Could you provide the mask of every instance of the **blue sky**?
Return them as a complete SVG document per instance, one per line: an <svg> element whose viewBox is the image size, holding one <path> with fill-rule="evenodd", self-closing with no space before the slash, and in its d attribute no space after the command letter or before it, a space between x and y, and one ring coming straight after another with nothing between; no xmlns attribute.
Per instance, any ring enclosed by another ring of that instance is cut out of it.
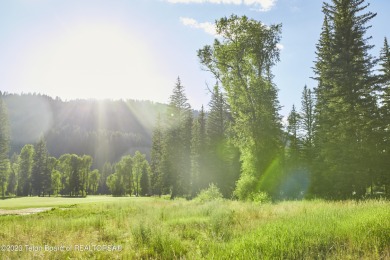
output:
<svg viewBox="0 0 390 260"><path fill-rule="evenodd" d="M0 0L0 90L12 93L41 93L66 100L78 98L145 99L167 103L177 77L180 76L190 102L194 108L199 109L202 104L207 105L209 98L206 83L212 86L215 82L209 73L202 71L195 52L207 44L212 44L214 38L212 25L216 19L233 14L246 15L267 24L282 23L281 62L274 68L275 82L279 90L279 99L282 106L281 114L286 115L294 103L299 106L301 92L305 83L312 89L316 83L311 79L315 48L320 33L323 17L321 10L322 1L316 0L126 0ZM369 33L373 38L370 43L376 45L372 54L377 57L385 36L390 37L387 14L390 10L390 1L380 0L371 0L369 10L378 13L377 17L372 21Z"/></svg>

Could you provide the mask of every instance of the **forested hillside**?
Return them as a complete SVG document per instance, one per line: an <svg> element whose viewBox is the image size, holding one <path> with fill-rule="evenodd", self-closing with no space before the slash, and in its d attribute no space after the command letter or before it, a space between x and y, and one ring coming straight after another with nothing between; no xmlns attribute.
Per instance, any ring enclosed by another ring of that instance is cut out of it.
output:
<svg viewBox="0 0 390 260"><path fill-rule="evenodd" d="M105 162L117 162L123 154L132 154L137 150L146 154L150 154L152 129L159 113L165 113L166 105L149 101L123 100L114 101L110 100L99 101L95 100L80 100L64 101L43 95L31 94L4 94L3 99L8 109L11 141L10 146L10 154L19 153L24 145L36 143L43 136L46 140L49 154L57 158L64 154L71 153L82 155L86 154L94 157L93 166L100 169Z"/></svg>

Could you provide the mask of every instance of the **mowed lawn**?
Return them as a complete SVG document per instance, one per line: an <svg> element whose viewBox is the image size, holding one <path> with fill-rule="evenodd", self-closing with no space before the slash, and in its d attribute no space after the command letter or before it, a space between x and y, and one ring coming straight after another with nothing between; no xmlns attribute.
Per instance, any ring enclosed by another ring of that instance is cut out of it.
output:
<svg viewBox="0 0 390 260"><path fill-rule="evenodd" d="M214 201L203 203L178 199L173 201L156 198L119 198L99 196L91 196L86 198L21 198L0 200L0 209L43 207L52 207L53 209L42 213L19 216L0 216L0 259L235 259L390 259L390 201L336 202L314 201L296 201L262 205L235 201Z"/></svg>

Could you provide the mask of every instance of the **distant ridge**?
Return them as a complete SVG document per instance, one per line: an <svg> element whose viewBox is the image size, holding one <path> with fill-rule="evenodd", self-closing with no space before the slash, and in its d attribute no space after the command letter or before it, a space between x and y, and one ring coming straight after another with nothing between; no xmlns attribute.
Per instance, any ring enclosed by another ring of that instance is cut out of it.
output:
<svg viewBox="0 0 390 260"><path fill-rule="evenodd" d="M58 157L65 153L88 154L94 157L94 167L99 168L107 161L112 162L118 161L123 154L132 154L137 150L149 155L152 131L158 114L163 115L167 108L166 104L149 101L129 100L77 100L63 101L58 98L54 99L48 96L39 94L5 94L3 98L8 109L11 132L11 154L18 153L25 144L34 144L43 135L47 142L48 150L51 156Z"/></svg>

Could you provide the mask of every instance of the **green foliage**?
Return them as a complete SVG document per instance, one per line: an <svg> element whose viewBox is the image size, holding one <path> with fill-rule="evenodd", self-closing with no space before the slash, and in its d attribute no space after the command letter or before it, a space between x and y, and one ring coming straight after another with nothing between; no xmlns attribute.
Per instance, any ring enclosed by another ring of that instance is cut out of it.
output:
<svg viewBox="0 0 390 260"><path fill-rule="evenodd" d="M8 179L10 169L8 153L9 151L9 145L10 139L9 126L8 115L6 107L3 100L3 95L0 90L0 186L2 197L5 197L5 195Z"/></svg>
<svg viewBox="0 0 390 260"><path fill-rule="evenodd" d="M117 198L98 196L90 196L82 199L56 197L52 198L18 198L5 200L4 204L10 206L23 206L27 208L40 206L55 207L54 210L27 216L1 216L2 224L0 235L4 244L11 244L17 241L23 245L88 245L92 243L100 245L107 244L121 246L123 250L114 252L98 251L93 252L72 250L68 252L29 252L25 250L17 253L17 257L23 259L39 256L46 259L59 258L83 259L87 258L108 259L116 258L127 259L272 259L387 259L390 254L390 215L388 201L367 201L363 202L349 201L338 202L310 201L285 202L274 204L267 203L262 204L223 200L198 203L182 200L168 200L149 198ZM3 259L15 258L15 252L5 251L0 253Z"/></svg>
<svg viewBox="0 0 390 260"><path fill-rule="evenodd" d="M43 132L51 155L57 158L66 153L85 154L92 155L94 159L92 167L100 170L106 162L116 162L125 154L133 154L138 150L148 155L151 146L150 137L158 114L167 111L167 105L158 102L134 100L77 100L63 101L58 98L54 99L48 96L37 94L4 94L3 99L9 113L9 123L11 130L10 154L19 153L24 145L38 142Z"/></svg>
<svg viewBox="0 0 390 260"><path fill-rule="evenodd" d="M133 157L129 155L123 156L120 161L116 164L115 168L115 172L107 177L106 183L113 196L136 195L134 196L145 195L149 195L150 185L149 177L150 173L150 167L144 155L137 151Z"/></svg>
<svg viewBox="0 0 390 260"><path fill-rule="evenodd" d="M315 150L315 164L313 170L311 193L316 195L328 198L344 199L364 196L371 181L370 175L375 168L378 155L377 147L378 143L376 130L379 126L375 87L377 79L373 74L375 60L368 52L374 47L370 45L365 35L370 27L368 23L377 15L365 9L370 5L360 0L335 0L323 4L324 22L320 39L317 45L317 58L314 71L319 84L315 90L317 102L315 108L316 116L314 144Z"/></svg>
<svg viewBox="0 0 390 260"><path fill-rule="evenodd" d="M46 141L42 138L35 146L34 149L33 164L31 174L31 178L32 188L33 194L39 196L43 195L50 194L51 188L51 172L49 166L49 157L46 145Z"/></svg>
<svg viewBox="0 0 390 260"><path fill-rule="evenodd" d="M209 104L209 110L206 122L206 129L207 149L204 153L201 165L200 178L200 187L204 188L211 183L217 184L225 198L231 198L235 185L240 173L239 150L232 144L231 137L231 133L232 117L225 96L217 83L212 91L211 98Z"/></svg>
<svg viewBox="0 0 390 260"><path fill-rule="evenodd" d="M277 90L272 81L271 67L279 60L279 51L277 47L280 37L281 25L266 26L260 22L244 16L240 17L233 15L228 18L223 18L215 22L217 33L222 37L223 41L216 39L212 47L208 45L198 51L198 56L202 65L212 72L221 83L227 94L227 100L230 106L234 123L233 127L235 144L239 147L243 164L242 173L240 180L247 182L245 175L251 175L258 181L267 168L279 154L281 150L281 124L278 112L279 108L277 97Z"/></svg>
<svg viewBox="0 0 390 260"><path fill-rule="evenodd" d="M151 195L157 195L161 196L163 189L163 174L162 170L163 150L163 132L161 119L161 115L158 114L157 122L153 131L152 140L151 157L150 161L151 175L150 181L151 185Z"/></svg>
<svg viewBox="0 0 390 260"><path fill-rule="evenodd" d="M159 170L161 168L163 194L170 193L172 199L178 196L190 196L191 170L191 143L192 113L191 109L184 91L184 87L181 83L180 78L178 78L173 90L173 93L170 97L169 105L165 119L163 138L163 148Z"/></svg>
<svg viewBox="0 0 390 260"><path fill-rule="evenodd" d="M20 155L19 169L18 176L18 184L17 195L20 196L26 196L30 194L31 192L31 174L33 162L34 150L34 146L30 144L29 145L25 145L22 149Z"/></svg>
<svg viewBox="0 0 390 260"><path fill-rule="evenodd" d="M61 173L57 170L53 170L51 176L51 188L53 192L53 195L58 195L60 191L61 187Z"/></svg>
<svg viewBox="0 0 390 260"><path fill-rule="evenodd" d="M223 197L221 192L220 191L220 190L215 184L211 183L207 189L201 190L194 200L200 202L205 202L209 201L222 200Z"/></svg>
<svg viewBox="0 0 390 260"><path fill-rule="evenodd" d="M150 183L149 182L149 165L147 161L146 160L145 155L137 151L134 156L133 159L132 174L133 172L133 181L134 193L136 196L149 194ZM141 185L141 179L143 180L142 183L143 187Z"/></svg>
<svg viewBox="0 0 390 260"><path fill-rule="evenodd" d="M107 162L103 165L103 166L100 177L98 191L99 194L109 194L109 191L106 183L108 176L114 173L114 167L111 163Z"/></svg>
<svg viewBox="0 0 390 260"><path fill-rule="evenodd" d="M89 188L88 188L92 193L93 194L97 195L96 194L98 188L100 177L100 175L99 170L95 169L89 173L88 180L88 182Z"/></svg>

